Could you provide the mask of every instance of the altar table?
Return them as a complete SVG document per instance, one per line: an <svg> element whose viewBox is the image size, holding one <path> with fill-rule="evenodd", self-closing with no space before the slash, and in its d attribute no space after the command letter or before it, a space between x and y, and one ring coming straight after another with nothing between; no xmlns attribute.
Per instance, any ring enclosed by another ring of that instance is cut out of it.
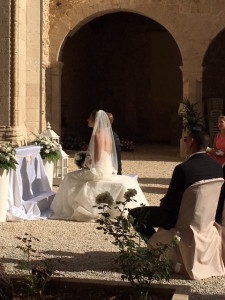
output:
<svg viewBox="0 0 225 300"><path fill-rule="evenodd" d="M43 164L40 154L40 146L30 145L32 146L27 146L16 148L16 159L18 163L17 167L15 171L11 169L10 174L10 182L9 187L8 200L7 221L32 220L36 220L42 218L44 212L49 208L54 197L55 193L52 192Z"/></svg>

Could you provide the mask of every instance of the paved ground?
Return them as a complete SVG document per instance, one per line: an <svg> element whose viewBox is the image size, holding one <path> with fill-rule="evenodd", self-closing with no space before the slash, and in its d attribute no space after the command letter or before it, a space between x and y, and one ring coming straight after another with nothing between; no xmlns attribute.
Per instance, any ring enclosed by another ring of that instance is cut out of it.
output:
<svg viewBox="0 0 225 300"><path fill-rule="evenodd" d="M15 247L21 243L15 237L22 237L25 232L30 233L39 239L39 243L32 245L41 253L41 258L48 258L56 271L54 275L59 276L83 278L115 280L120 280L120 274L115 271L113 259L117 254L117 248L111 244L110 239L97 230L96 223L82 223L67 221L43 220L39 221L15 222L0 223L0 236L1 242L0 246L1 260L5 265L7 272L14 273L19 271L18 267L25 258L24 253ZM158 205L159 201L166 191L175 165L180 162L179 154L179 150L173 147L152 145L146 146L137 146L134 152L122 152L122 165L124 174L138 174L139 182L146 197L151 205ZM190 299L219 300L225 299L225 277L215 277L204 280L196 281L187 280L183 277L173 277L170 282L174 284L191 286L192 293ZM70 155L70 162L69 167L70 171L77 169L73 163L74 151L67 151ZM37 255L36 260L41 259ZM55 192L58 189L54 187Z"/></svg>

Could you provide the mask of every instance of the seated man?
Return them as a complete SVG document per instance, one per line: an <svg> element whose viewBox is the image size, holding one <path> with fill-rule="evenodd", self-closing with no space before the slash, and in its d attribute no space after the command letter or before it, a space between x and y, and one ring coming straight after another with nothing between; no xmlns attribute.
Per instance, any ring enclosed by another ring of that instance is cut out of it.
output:
<svg viewBox="0 0 225 300"><path fill-rule="evenodd" d="M207 156L206 151L209 141L209 136L201 127L194 127L184 139L187 155L189 156L187 160L175 167L167 193L162 199L159 207L153 206L133 208L129 213L133 218L133 227L142 235L146 242L148 241L151 236L155 233L154 227L161 227L165 229L169 229L174 227L177 221L179 211L183 194L186 189L194 183L203 180L223 177L223 172L222 168L218 163Z"/></svg>

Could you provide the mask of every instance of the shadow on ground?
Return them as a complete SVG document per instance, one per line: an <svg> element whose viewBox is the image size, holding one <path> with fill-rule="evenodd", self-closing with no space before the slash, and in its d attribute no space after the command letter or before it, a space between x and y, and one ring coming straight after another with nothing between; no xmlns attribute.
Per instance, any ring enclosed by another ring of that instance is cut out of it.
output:
<svg viewBox="0 0 225 300"><path fill-rule="evenodd" d="M45 251L40 254L44 254L42 259L33 261L35 265L39 264L44 261L44 257L47 258L47 265L51 267L53 271L72 272L83 272L89 270L89 271L112 272L112 271L116 272L119 270L115 268L115 263L114 259L117 257L118 253L114 252L93 251L84 253L77 253L61 251ZM15 269L21 269L21 266L25 266L26 261L24 260L9 258L1 258L1 262L5 264L10 263L15 264Z"/></svg>

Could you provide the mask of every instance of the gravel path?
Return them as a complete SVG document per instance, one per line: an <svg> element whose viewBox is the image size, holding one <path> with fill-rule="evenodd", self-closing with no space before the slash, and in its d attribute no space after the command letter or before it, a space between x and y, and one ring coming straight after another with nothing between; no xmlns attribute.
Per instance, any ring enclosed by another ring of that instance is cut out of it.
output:
<svg viewBox="0 0 225 300"><path fill-rule="evenodd" d="M41 253L41 258L47 258L56 271L54 275L59 276L95 279L120 280L120 274L115 271L113 259L117 254L117 248L110 243L110 239L97 230L97 224L93 223L82 223L67 221L45 220L39 221L13 222L0 223L1 255L1 261L4 265L8 273L18 273L20 264L25 258L23 252L15 247L21 244L17 237L22 237L25 232L30 233L41 241L33 246ZM122 152L122 165L124 174L138 174L138 180L145 195L151 205L158 205L159 201L166 191L175 165L180 162L179 153L178 149L171 147L145 146L136 146L135 152ZM180 285L187 285L191 286L191 293L190 300L204 299L205 300L220 300L225 299L225 277L215 277L198 281L185 280L185 277L178 277L173 276L169 283ZM73 163L74 152L70 151L66 151L70 156L69 170L71 171L76 169ZM36 260L41 259L37 255ZM55 192L58 189L54 187Z"/></svg>

